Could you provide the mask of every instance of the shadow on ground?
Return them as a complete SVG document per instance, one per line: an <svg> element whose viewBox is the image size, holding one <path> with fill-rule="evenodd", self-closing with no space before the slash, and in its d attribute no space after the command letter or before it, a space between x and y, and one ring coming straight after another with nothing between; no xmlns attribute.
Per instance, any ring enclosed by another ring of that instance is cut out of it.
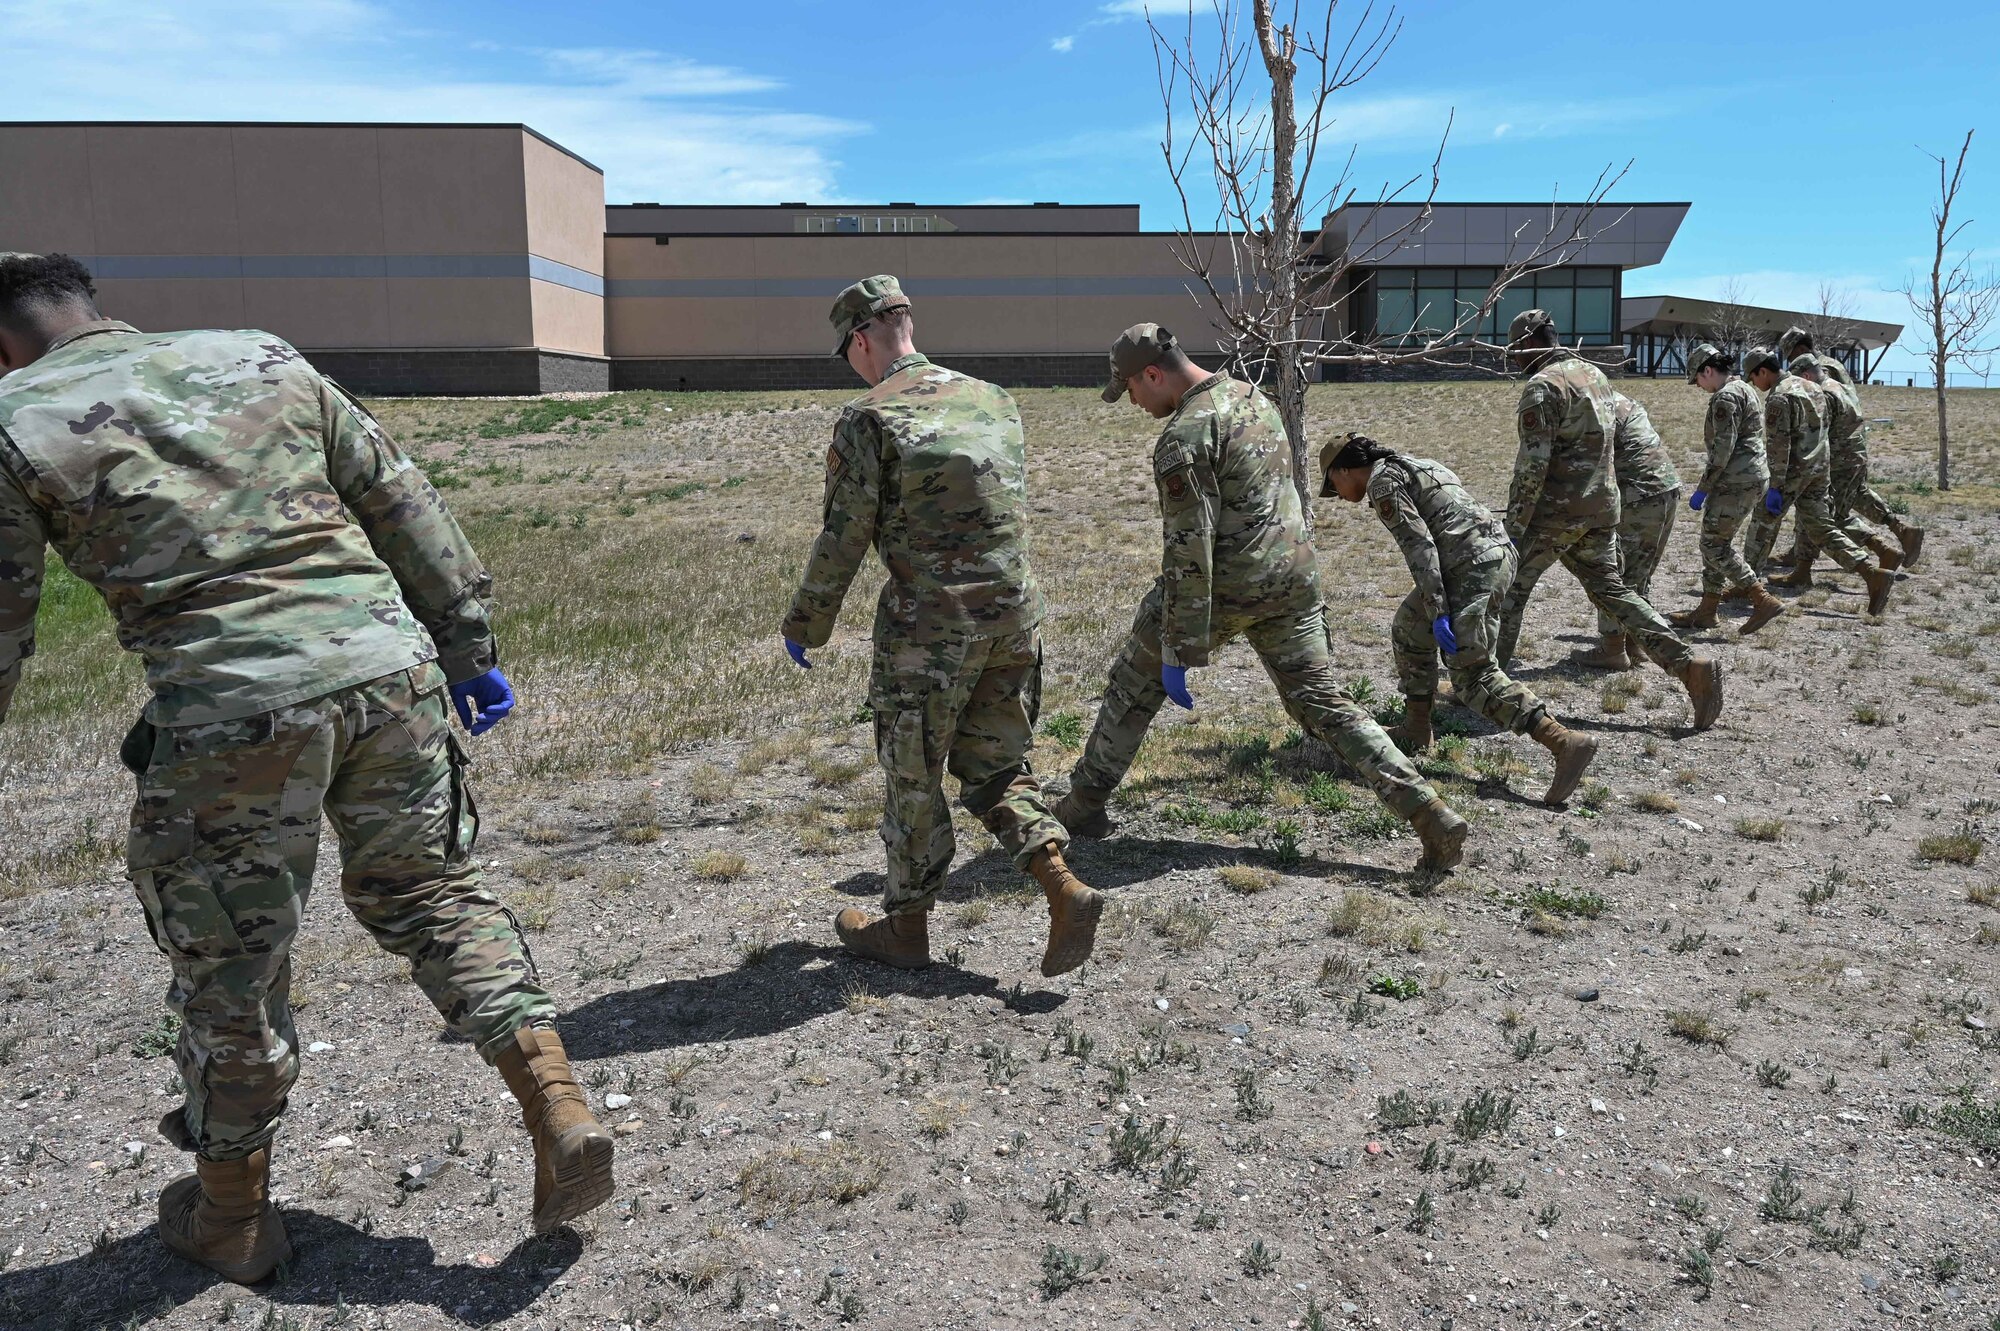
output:
<svg viewBox="0 0 2000 1331"><path fill-rule="evenodd" d="M284 1218L296 1255L288 1268L255 1291L277 1305L341 1308L427 1306L469 1327L492 1325L521 1313L567 1272L582 1254L583 1241L567 1228L545 1238L524 1239L493 1267L439 1263L430 1241L412 1237L373 1237L350 1225L313 1212L287 1209ZM23 1331L102 1331L147 1325L225 1281L166 1250L151 1224L120 1239L103 1239L90 1253L48 1265L0 1274L0 1325Z"/></svg>
<svg viewBox="0 0 2000 1331"><path fill-rule="evenodd" d="M849 1004L850 992L858 986L875 995L899 994L920 1000L985 995L1008 998L1024 1010L1048 1001L1007 995L996 980L940 961L923 971L907 972L851 958L836 946L789 941L773 944L758 960L718 974L673 979L596 998L559 1017L557 1026L569 1055L580 1060L642 1053L694 1044L761 1037L792 1029Z"/></svg>

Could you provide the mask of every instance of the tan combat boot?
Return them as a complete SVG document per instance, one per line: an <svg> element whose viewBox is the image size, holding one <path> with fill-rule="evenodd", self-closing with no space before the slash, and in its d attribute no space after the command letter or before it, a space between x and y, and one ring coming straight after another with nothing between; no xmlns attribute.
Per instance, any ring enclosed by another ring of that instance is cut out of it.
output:
<svg viewBox="0 0 2000 1331"><path fill-rule="evenodd" d="M1622 632L1614 632L1602 636L1597 647L1573 658L1576 665L1592 669L1622 671L1628 669L1628 652L1626 635Z"/></svg>
<svg viewBox="0 0 2000 1331"><path fill-rule="evenodd" d="M1463 846L1469 830L1467 823L1440 799L1433 797L1417 810L1411 821L1423 848L1416 870L1420 872L1441 872L1455 867L1463 857Z"/></svg>
<svg viewBox="0 0 2000 1331"><path fill-rule="evenodd" d="M280 1263L291 1260L292 1250L279 1212L269 1201L269 1147L239 1159L217 1161L196 1157L196 1173L171 1182L160 1194L158 1206L160 1236L169 1249L240 1284L253 1284L268 1277Z"/></svg>
<svg viewBox="0 0 2000 1331"><path fill-rule="evenodd" d="M1072 786L1071 790L1060 799L1051 810L1052 815L1060 822L1073 839L1097 840L1108 836L1113 829L1107 813L1108 793L1101 793Z"/></svg>
<svg viewBox="0 0 2000 1331"><path fill-rule="evenodd" d="M1048 978L1075 970L1091 957L1095 933L1105 902L1104 895L1078 880L1067 866L1059 847L1045 844L1030 861L1029 872L1045 892L1050 914L1050 934L1041 965L1042 974Z"/></svg>
<svg viewBox="0 0 2000 1331"><path fill-rule="evenodd" d="M1785 606L1771 594L1763 583L1759 582L1750 587L1751 614L1739 629L1739 636L1748 636L1778 617L1784 612Z"/></svg>
<svg viewBox="0 0 2000 1331"><path fill-rule="evenodd" d="M1407 754L1422 752L1430 747L1434 739L1432 725L1434 698L1429 695L1405 697L1405 720L1389 728L1387 732L1396 745Z"/></svg>
<svg viewBox="0 0 2000 1331"><path fill-rule="evenodd" d="M1865 535L1862 542L1874 555L1879 566L1886 571L1893 572L1902 567L1905 561L1903 552L1898 546L1871 532Z"/></svg>
<svg viewBox="0 0 2000 1331"><path fill-rule="evenodd" d="M592 1117L559 1038L554 1030L530 1025L518 1028L495 1064L522 1109L524 1124L533 1138L535 1165L533 1229L543 1235L604 1203L613 1195L613 1136Z"/></svg>
<svg viewBox="0 0 2000 1331"><path fill-rule="evenodd" d="M1750 593L1748 588L1740 585L1728 588L1721 596L1720 600L1724 603L1733 603L1742 602L1749 599Z"/></svg>
<svg viewBox="0 0 2000 1331"><path fill-rule="evenodd" d="M1625 637L1626 651L1630 669L1642 669L1653 662L1638 637L1628 634Z"/></svg>
<svg viewBox="0 0 2000 1331"><path fill-rule="evenodd" d="M1787 574L1782 577L1771 579L1771 584L1793 589L1810 589L1814 585L1812 561L1804 561L1795 564Z"/></svg>
<svg viewBox="0 0 2000 1331"><path fill-rule="evenodd" d="M1598 741L1593 737L1568 730L1545 712L1531 731L1531 738L1551 752L1557 764L1551 784L1542 798L1545 804L1558 807L1569 798L1598 750Z"/></svg>
<svg viewBox="0 0 2000 1331"><path fill-rule="evenodd" d="M851 907L841 910L835 917L834 926L842 944L852 954L902 969L921 969L930 965L927 931L927 911L917 911L880 917L872 920L860 910Z"/></svg>
<svg viewBox="0 0 2000 1331"><path fill-rule="evenodd" d="M1860 571L1868 592L1867 613L1872 616L1879 616L1885 612L1895 583L1895 575L1886 569L1876 568L1865 568Z"/></svg>
<svg viewBox="0 0 2000 1331"><path fill-rule="evenodd" d="M1712 727L1719 718L1723 703L1722 672L1720 663L1702 656L1693 656L1686 664L1670 672L1686 688L1693 711L1693 729L1702 731Z"/></svg>
<svg viewBox="0 0 2000 1331"><path fill-rule="evenodd" d="M1697 605L1689 610L1667 615L1669 623L1678 629L1702 629L1714 627L1717 621L1717 612L1720 606L1721 598L1719 594L1704 593Z"/></svg>
<svg viewBox="0 0 2000 1331"><path fill-rule="evenodd" d="M1892 526L1892 531L1902 547L1902 566L1914 569L1919 560L1924 540L1925 532L1923 528L1896 521Z"/></svg>

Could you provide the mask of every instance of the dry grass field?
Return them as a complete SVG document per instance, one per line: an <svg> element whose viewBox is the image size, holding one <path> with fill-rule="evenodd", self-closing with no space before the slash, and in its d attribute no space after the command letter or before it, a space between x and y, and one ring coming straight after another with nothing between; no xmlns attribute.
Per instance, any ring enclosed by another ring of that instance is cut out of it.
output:
<svg viewBox="0 0 2000 1331"><path fill-rule="evenodd" d="M304 1068L274 1168L299 1259L265 1289L238 1291L169 1258L151 1232L155 1194L183 1163L151 1130L176 1095L160 963L119 869L130 784L114 754L141 694L93 596L66 577L52 581L38 656L0 738L0 1327L859 1327L2000 1328L2000 806L2000 394L1954 393L1958 486L1933 492L1928 394L1867 389L1878 486L1930 527L1927 552L1880 623L1864 619L1855 579L1833 575L1755 639L1703 635L1728 670L1722 725L1691 736L1680 691L1657 672L1601 676L1565 664L1594 627L1574 582L1551 574L1529 615L1521 675L1603 744L1580 798L1562 812L1536 805L1547 755L1452 708L1425 769L1475 826L1467 865L1434 888L1405 874L1416 848L1360 785L1316 766L1241 644L1191 679L1198 711L1162 718L1117 806L1122 833L1072 857L1116 902L1093 963L1053 983L1038 977L1042 904L971 821L932 935L939 966L903 976L842 958L827 920L880 891L879 784L862 706L875 576L866 575L810 675L787 662L774 631L817 523L822 455L842 394L623 395L572 402L393 400L378 410L446 491L500 582L504 661L523 703L476 751L490 880L524 922L590 1092L621 1136L619 1196L572 1234L527 1240L527 1145L498 1083L343 911L325 863L296 974ZM1113 651L1158 563L1147 418L1083 391L1026 391L1037 568L1052 601L1038 770L1066 777ZM1509 383L1316 388L1313 434L1352 429L1445 460L1497 505L1513 458ZM1321 500L1318 542L1341 668L1363 701L1395 703L1386 625L1409 580L1387 535L1364 510ZM1693 480L1703 396L1665 381L1632 385ZM1693 600L1694 524L1684 520L1654 592L1665 609ZM446 1166L421 1190L397 1180L422 1161Z"/></svg>

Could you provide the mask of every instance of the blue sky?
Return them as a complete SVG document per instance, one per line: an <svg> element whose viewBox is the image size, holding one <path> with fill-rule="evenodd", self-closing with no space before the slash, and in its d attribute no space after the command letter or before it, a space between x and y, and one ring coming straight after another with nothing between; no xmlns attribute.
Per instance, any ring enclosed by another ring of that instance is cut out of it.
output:
<svg viewBox="0 0 2000 1331"><path fill-rule="evenodd" d="M611 201L1138 201L1148 229L1171 227L1179 213L1157 147L1163 119L1148 32L1133 0L1019 0L1011 5L773 0L737 7L707 3L394 3L390 0L151 0L0 0L0 39L8 85L0 118L523 120L604 167ZM1605 165L1633 162L1616 198L1694 203L1665 264L1628 275L1627 292L1720 295L1733 287L1753 302L1800 308L1825 279L1851 293L1857 315L1907 322L1897 284L1926 260L1934 152L1954 151L1966 128L1978 128L1964 207L1974 248L2000 260L2000 116L1993 116L2000 5L1960 3L1900 11L1828 0L1805 7L1602 6L1539 21L1530 7L1466 0L1418 0L1403 9L1404 30L1377 73L1342 96L1333 138L1358 148L1354 181L1367 193L1425 168L1449 113L1457 112L1439 198L1535 200L1581 192ZM1184 15L1189 0L1154 1L1154 14Z"/></svg>

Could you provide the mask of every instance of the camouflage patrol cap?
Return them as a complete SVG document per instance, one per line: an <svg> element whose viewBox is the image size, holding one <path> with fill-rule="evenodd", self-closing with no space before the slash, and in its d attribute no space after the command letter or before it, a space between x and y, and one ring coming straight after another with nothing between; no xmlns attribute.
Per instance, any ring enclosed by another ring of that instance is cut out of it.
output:
<svg viewBox="0 0 2000 1331"><path fill-rule="evenodd" d="M1686 358L1687 372L1687 383L1692 384L1697 383L1700 371L1712 362L1720 360L1726 363L1731 359L1719 348L1711 343L1704 342L1695 346Z"/></svg>
<svg viewBox="0 0 2000 1331"><path fill-rule="evenodd" d="M1742 371L1746 377L1763 369L1782 370L1783 364L1777 352L1767 347L1754 347L1746 352L1743 360Z"/></svg>
<svg viewBox="0 0 2000 1331"><path fill-rule="evenodd" d="M1133 325L1120 334L1109 353L1110 378L1102 393L1103 402L1116 402L1126 391L1127 380L1148 366L1156 364L1178 345L1176 337L1168 330L1151 322Z"/></svg>
<svg viewBox="0 0 2000 1331"><path fill-rule="evenodd" d="M1801 376L1806 376L1821 369L1820 365L1816 357L1810 353L1801 353L1791 359L1787 367L1790 373Z"/></svg>
<svg viewBox="0 0 2000 1331"><path fill-rule="evenodd" d="M837 296L829 316L839 340L833 354L836 358L844 358L849 339L853 332L887 310L909 307L910 303L904 294L896 277L884 274L868 277L845 288Z"/></svg>
<svg viewBox="0 0 2000 1331"><path fill-rule="evenodd" d="M1791 326L1778 338L1777 347L1779 355L1787 359L1792 359L1797 347L1812 340L1809 332L1800 326Z"/></svg>
<svg viewBox="0 0 2000 1331"><path fill-rule="evenodd" d="M1555 321L1547 311L1538 308L1524 311L1516 315L1511 322L1509 348L1520 347L1527 339L1534 336L1544 329L1554 327Z"/></svg>

